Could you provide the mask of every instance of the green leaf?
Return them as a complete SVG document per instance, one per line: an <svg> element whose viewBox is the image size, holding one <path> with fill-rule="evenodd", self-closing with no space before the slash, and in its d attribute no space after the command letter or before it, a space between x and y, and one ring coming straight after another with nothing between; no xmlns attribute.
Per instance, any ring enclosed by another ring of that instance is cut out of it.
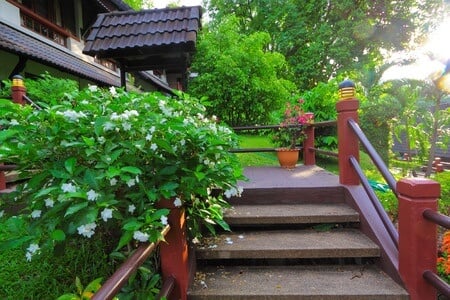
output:
<svg viewBox="0 0 450 300"><path fill-rule="evenodd" d="M19 132L20 131L14 130L0 130L0 142L3 142L11 137L16 136Z"/></svg>
<svg viewBox="0 0 450 300"><path fill-rule="evenodd" d="M29 241L34 239L34 237L30 236L26 236L19 238L15 238L0 242L0 251L4 251L17 248L22 246L25 243Z"/></svg>
<svg viewBox="0 0 450 300"><path fill-rule="evenodd" d="M231 231L231 230L229 226L224 220L220 219L216 220L215 220L218 225L222 228L227 231Z"/></svg>
<svg viewBox="0 0 450 300"><path fill-rule="evenodd" d="M201 172L194 172L194 173L196 177L199 181L203 180L205 177L205 173Z"/></svg>
<svg viewBox="0 0 450 300"><path fill-rule="evenodd" d="M88 284L84 290L84 292L96 292L101 286L100 282L102 281L102 278L97 278Z"/></svg>
<svg viewBox="0 0 450 300"><path fill-rule="evenodd" d="M78 276L76 276L75 283L77 290L78 294L80 294L81 295L83 291L83 287L80 280Z"/></svg>
<svg viewBox="0 0 450 300"><path fill-rule="evenodd" d="M64 241L66 239L66 235L65 235L64 231L58 229L58 230L53 231L51 235L53 240L58 241Z"/></svg>
<svg viewBox="0 0 450 300"><path fill-rule="evenodd" d="M75 294L69 293L70 294L65 294L57 298L57 300L80 300L79 296Z"/></svg>
<svg viewBox="0 0 450 300"><path fill-rule="evenodd" d="M86 201L84 202L78 203L69 207L66 211L65 215L63 216L65 217L73 214L88 206L88 202Z"/></svg>
<svg viewBox="0 0 450 300"><path fill-rule="evenodd" d="M143 224L143 223L135 219L132 219L123 225L123 229L124 229L128 231L135 231L141 228Z"/></svg>
<svg viewBox="0 0 450 300"><path fill-rule="evenodd" d="M51 193L52 191L57 190L60 188L58 187L52 186L54 187L50 187L45 189L40 190L37 194L35 194L34 198L36 199L40 197L45 196Z"/></svg>
<svg viewBox="0 0 450 300"><path fill-rule="evenodd" d="M72 158L67 159L64 164L66 169L69 173L69 174L73 175L74 170L76 163L76 158L74 157L70 157Z"/></svg>
<svg viewBox="0 0 450 300"><path fill-rule="evenodd" d="M50 172L52 175L52 176L56 178L67 179L71 178L70 174L67 173L63 171L56 169L51 169Z"/></svg>
<svg viewBox="0 0 450 300"><path fill-rule="evenodd" d="M83 136L82 138L86 145L90 147L91 147L95 146L95 140L93 138L85 137Z"/></svg>
<svg viewBox="0 0 450 300"><path fill-rule="evenodd" d="M177 172L178 167L176 166L168 166L163 168L158 172L162 175L171 175L175 174L176 170Z"/></svg>
<svg viewBox="0 0 450 300"><path fill-rule="evenodd" d="M95 174L96 173L89 169L86 169L83 179L91 188L98 189L98 183Z"/></svg>
<svg viewBox="0 0 450 300"><path fill-rule="evenodd" d="M121 169L122 171L137 175L142 174L142 172L139 168L130 166L125 166L127 167L122 167Z"/></svg>
<svg viewBox="0 0 450 300"><path fill-rule="evenodd" d="M133 235L133 231L126 231L121 237L117 246L115 250L116 251L120 250L123 247L129 243L132 239Z"/></svg>

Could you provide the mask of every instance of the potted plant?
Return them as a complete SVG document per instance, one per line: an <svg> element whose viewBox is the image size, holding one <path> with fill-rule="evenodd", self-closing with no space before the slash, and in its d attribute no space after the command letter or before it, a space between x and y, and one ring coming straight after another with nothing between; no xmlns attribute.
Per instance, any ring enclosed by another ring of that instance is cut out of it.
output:
<svg viewBox="0 0 450 300"><path fill-rule="evenodd" d="M295 167L298 160L300 148L299 144L305 140L307 136L305 132L305 125L312 121L313 114L304 112L302 105L304 101L303 99L298 99L296 104L287 103L278 130L276 130L272 136L272 142L279 148L276 148L277 156L280 163L281 167L290 169Z"/></svg>

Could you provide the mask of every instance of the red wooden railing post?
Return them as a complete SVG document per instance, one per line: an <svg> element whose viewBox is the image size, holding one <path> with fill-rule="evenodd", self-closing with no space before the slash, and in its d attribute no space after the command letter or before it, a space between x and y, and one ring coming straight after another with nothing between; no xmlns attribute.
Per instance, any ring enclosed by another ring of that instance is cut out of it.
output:
<svg viewBox="0 0 450 300"><path fill-rule="evenodd" d="M315 152L314 150L310 150L310 148L314 148L315 134L315 130L314 126L312 126L304 125L306 126L305 130L306 138L303 142L303 161L304 165L315 165L316 163L315 156ZM311 122L312 123L314 119L314 114L312 113L307 113L307 117L310 123Z"/></svg>
<svg viewBox="0 0 450 300"><path fill-rule="evenodd" d="M18 75L13 76L13 77L11 89L11 94L13 102L23 105L27 104L24 98L26 94L26 89L24 85L23 78L19 75Z"/></svg>
<svg viewBox="0 0 450 300"><path fill-rule="evenodd" d="M359 100L355 98L355 87L352 81L346 80L339 85L339 100L336 105L337 115L338 141L338 153L339 179L341 184L353 185L357 185L360 183L358 175L351 165L349 159L352 156L356 158L359 162L359 142L357 137L348 124L348 120L352 119L358 122L358 116Z"/></svg>
<svg viewBox="0 0 450 300"><path fill-rule="evenodd" d="M440 184L430 179L418 178L401 179L397 184L397 190L399 202L398 216L399 226L399 271L412 300L436 300L437 294L436 289L426 282L423 276L423 272L428 270L436 273L437 253L437 225L423 218L423 213L425 209L430 209L436 211L438 206L437 199L440 195Z"/></svg>
<svg viewBox="0 0 450 300"><path fill-rule="evenodd" d="M185 212L182 207L175 207L172 200L163 200L159 202L158 206L171 209L168 218L168 222L171 228L166 236L164 241L160 243L160 248L161 266L163 281L164 281L171 277L175 278L176 285L174 290L169 297L168 300L186 300L189 281L189 268L188 249L186 227Z"/></svg>

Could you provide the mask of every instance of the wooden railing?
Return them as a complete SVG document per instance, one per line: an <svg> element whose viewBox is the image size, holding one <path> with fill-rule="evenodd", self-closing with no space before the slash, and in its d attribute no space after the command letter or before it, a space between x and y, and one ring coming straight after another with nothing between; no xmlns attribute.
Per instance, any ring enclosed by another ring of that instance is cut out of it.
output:
<svg viewBox="0 0 450 300"><path fill-rule="evenodd" d="M94 300L110 300L114 298L125 284L131 275L143 264L156 248L160 241L154 243L149 243L141 244L135 251L116 271L101 287L93 296L91 299ZM169 224L162 230L161 234L164 238L170 230ZM170 293L170 288L166 291ZM172 285L173 287L173 280Z"/></svg>

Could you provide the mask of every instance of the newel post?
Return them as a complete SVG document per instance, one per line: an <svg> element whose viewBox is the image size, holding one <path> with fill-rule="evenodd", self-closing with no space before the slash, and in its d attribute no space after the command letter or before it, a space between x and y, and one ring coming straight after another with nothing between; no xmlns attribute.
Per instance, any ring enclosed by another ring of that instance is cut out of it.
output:
<svg viewBox="0 0 450 300"><path fill-rule="evenodd" d="M183 207L175 207L173 203L173 199L169 200L163 200L159 202L158 206L162 208L168 208L170 211L168 218L170 229L163 242L160 243L160 252L162 276L164 281L171 277L175 279L176 286L172 293L168 298L168 300L186 300L189 281L189 265L188 250L186 226L185 212Z"/></svg>
<svg viewBox="0 0 450 300"><path fill-rule="evenodd" d="M440 195L440 184L430 179L418 178L401 179L397 184L397 188L399 203L398 227L399 229L399 271L412 300L436 300L437 294L436 289L426 282L423 276L423 271L429 270L436 273L437 253L437 225L423 217L424 210L429 209L436 211L438 207L438 198Z"/></svg>
<svg viewBox="0 0 450 300"><path fill-rule="evenodd" d="M351 156L355 157L359 162L359 142L357 137L348 124L348 120L352 119L358 122L358 116L359 100L355 98L355 86L353 82L349 80L344 80L339 86L339 100L336 104L337 116L338 142L338 153L339 179L341 184L354 185L358 185L360 182L359 178L356 172L352 167L349 160Z"/></svg>
<svg viewBox="0 0 450 300"><path fill-rule="evenodd" d="M24 99L24 96L26 96L26 89L24 85L23 78L19 75L15 75L14 77L13 75L11 90L12 101L19 104L23 105L27 104L26 103Z"/></svg>
<svg viewBox="0 0 450 300"><path fill-rule="evenodd" d="M315 152L314 150L310 150L310 148L314 148L315 134L315 130L314 126L308 125L304 125L306 126L305 130L306 138L303 142L303 161L304 165L315 165L316 163L315 156ZM306 113L308 121L308 123L313 123L314 119L314 114L312 113Z"/></svg>

